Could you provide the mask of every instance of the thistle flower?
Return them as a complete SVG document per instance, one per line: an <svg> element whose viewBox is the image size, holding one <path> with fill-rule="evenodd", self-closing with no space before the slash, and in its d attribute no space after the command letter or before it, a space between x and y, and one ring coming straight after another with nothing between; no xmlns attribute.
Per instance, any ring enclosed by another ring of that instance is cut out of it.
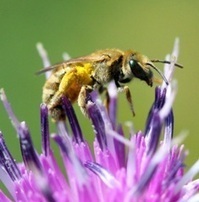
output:
<svg viewBox="0 0 199 202"><path fill-rule="evenodd" d="M63 107L68 118L68 125L62 122L57 123L57 134L50 134L48 124L48 110L44 103L40 105L41 117L42 153L38 154L33 145L29 130L25 122L19 122L14 114L3 90L1 90L1 99L10 118L13 125L17 132L23 160L21 163L16 163L5 144L2 133L0 133L0 178L10 193L9 198L0 190L0 201L5 201L42 202L49 201L54 202L77 201L93 201L136 202L177 201L181 202L186 201L199 201L199 197L197 193L199 189L199 179L193 180L193 177L199 172L199 161L196 162L186 174L184 171L184 160L186 156L186 152L183 145L179 146L183 138L182 133L178 138L173 138L174 117L172 109L172 105L177 91L177 83L172 81L172 77L176 60L178 55L178 40L176 40L172 56L170 65L165 64L165 76L171 84L167 86L164 82L161 86L156 87L155 94L155 100L150 110L147 118L144 132L140 131L136 133L129 126L130 138L125 138L122 126L117 123L116 115L117 107L117 90L113 82L109 84L108 89L110 96L110 102L107 111L103 105L97 93L93 91L88 97L87 109L89 117L94 129L95 136L93 144L94 153L92 153L92 146L89 146L85 139L73 108L69 100L63 96ZM51 137L58 145L67 176L60 170L50 144ZM40 45L40 53L45 64L49 63L46 53ZM70 133L67 128L71 127Z"/></svg>

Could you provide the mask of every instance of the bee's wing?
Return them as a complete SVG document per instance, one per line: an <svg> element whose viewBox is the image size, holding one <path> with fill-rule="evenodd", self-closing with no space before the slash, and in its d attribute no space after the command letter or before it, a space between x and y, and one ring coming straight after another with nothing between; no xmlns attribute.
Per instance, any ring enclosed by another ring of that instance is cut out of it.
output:
<svg viewBox="0 0 199 202"><path fill-rule="evenodd" d="M39 75L46 72L50 71L63 64L64 63L59 63L61 64L57 64L52 66L46 67L36 72L37 75Z"/></svg>
<svg viewBox="0 0 199 202"><path fill-rule="evenodd" d="M90 55L82 57L71 59L61 63L56 64L52 66L47 67L42 69L35 73L38 75L46 72L49 71L53 70L61 66L65 67L73 64L77 64L86 63L90 62L90 63L103 61L104 59L105 58L101 55L97 55L91 54L93 55Z"/></svg>

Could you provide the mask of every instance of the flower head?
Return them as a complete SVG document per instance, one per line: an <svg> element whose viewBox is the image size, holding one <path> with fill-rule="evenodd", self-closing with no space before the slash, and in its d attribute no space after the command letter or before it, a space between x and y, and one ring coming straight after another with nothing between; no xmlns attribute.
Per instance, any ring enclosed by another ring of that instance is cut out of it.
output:
<svg viewBox="0 0 199 202"><path fill-rule="evenodd" d="M113 82L109 84L108 89L110 99L108 110L103 105L97 92L93 92L88 95L87 109L89 118L92 124L95 135L93 146L94 153L92 153L92 146L89 146L85 139L73 108L69 100L64 96L62 100L63 106L68 119L68 126L63 122L57 122L57 133L50 135L48 124L48 110L45 104L40 104L41 118L42 153L38 154L33 145L30 134L25 122L18 121L14 114L3 90L1 90L1 99L10 118L12 123L16 130L18 135L23 161L17 164L5 144L2 133L0 133L0 178L10 193L12 199L9 199L1 190L0 195L0 201L29 201L40 202L50 201L54 202L75 201L126 201L124 202L133 201L148 201L152 202L161 201L185 201L199 199L196 194L199 189L199 180L192 180L199 170L199 161L195 163L187 173L184 172L184 160L187 154L184 150L184 146L178 146L183 139L183 135L173 139L174 116L172 110L172 106L177 90L177 83L172 81L172 76L174 69L174 65L178 55L178 39L176 41L170 64L165 65L165 75L170 83L168 86L164 83L156 88L155 93L155 100L150 110L147 118L145 130L135 133L130 127L130 139L125 138L122 126L118 124L116 119L117 103L117 90ZM67 177L62 172L57 163L50 144L50 137L56 142L60 150ZM39 49L45 64L48 63L47 55L40 45ZM70 124L71 132L68 129Z"/></svg>

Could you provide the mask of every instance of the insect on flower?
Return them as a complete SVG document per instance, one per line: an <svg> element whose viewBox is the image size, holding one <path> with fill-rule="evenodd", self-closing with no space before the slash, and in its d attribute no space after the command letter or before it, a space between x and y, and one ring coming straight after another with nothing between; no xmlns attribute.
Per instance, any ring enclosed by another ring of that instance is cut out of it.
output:
<svg viewBox="0 0 199 202"><path fill-rule="evenodd" d="M104 91L107 91L105 85L114 79L117 88L125 92L127 100L130 105L131 110L134 116L135 115L130 90L125 84L130 82L134 78L138 78L146 82L149 86L153 86L153 82L161 82L162 80L154 77L151 68L155 69L160 75L167 85L168 84L167 80L157 67L153 64L156 62L165 63L171 63L168 61L154 60L150 60L145 56L138 52L132 50L124 51L117 49L106 49L97 51L89 55L72 59L56 65L45 68L38 72L39 74L48 71L53 70L50 76L47 80L43 88L43 102L47 104L49 110L52 117L55 121L65 119L65 114L62 105L61 97L66 96L72 103L77 101L84 115L87 115L86 108L86 98L87 92L90 92L95 89L98 89L100 93ZM178 64L174 64L178 67L183 68ZM107 96L108 101L108 93Z"/></svg>

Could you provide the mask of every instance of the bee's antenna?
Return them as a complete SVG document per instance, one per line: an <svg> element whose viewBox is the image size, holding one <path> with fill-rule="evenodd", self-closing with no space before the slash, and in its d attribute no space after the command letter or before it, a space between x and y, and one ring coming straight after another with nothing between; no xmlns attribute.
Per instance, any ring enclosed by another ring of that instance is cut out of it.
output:
<svg viewBox="0 0 199 202"><path fill-rule="evenodd" d="M172 63L169 61L156 59L154 59L150 61L155 63L155 62L159 63L163 63L170 64ZM176 63L174 63L175 66L181 68L182 68L184 67L180 64Z"/></svg>
<svg viewBox="0 0 199 202"><path fill-rule="evenodd" d="M149 65L154 69L157 71L164 81L165 81L166 85L169 85L169 82L168 81L162 72L154 65L152 64L154 63L146 63Z"/></svg>

